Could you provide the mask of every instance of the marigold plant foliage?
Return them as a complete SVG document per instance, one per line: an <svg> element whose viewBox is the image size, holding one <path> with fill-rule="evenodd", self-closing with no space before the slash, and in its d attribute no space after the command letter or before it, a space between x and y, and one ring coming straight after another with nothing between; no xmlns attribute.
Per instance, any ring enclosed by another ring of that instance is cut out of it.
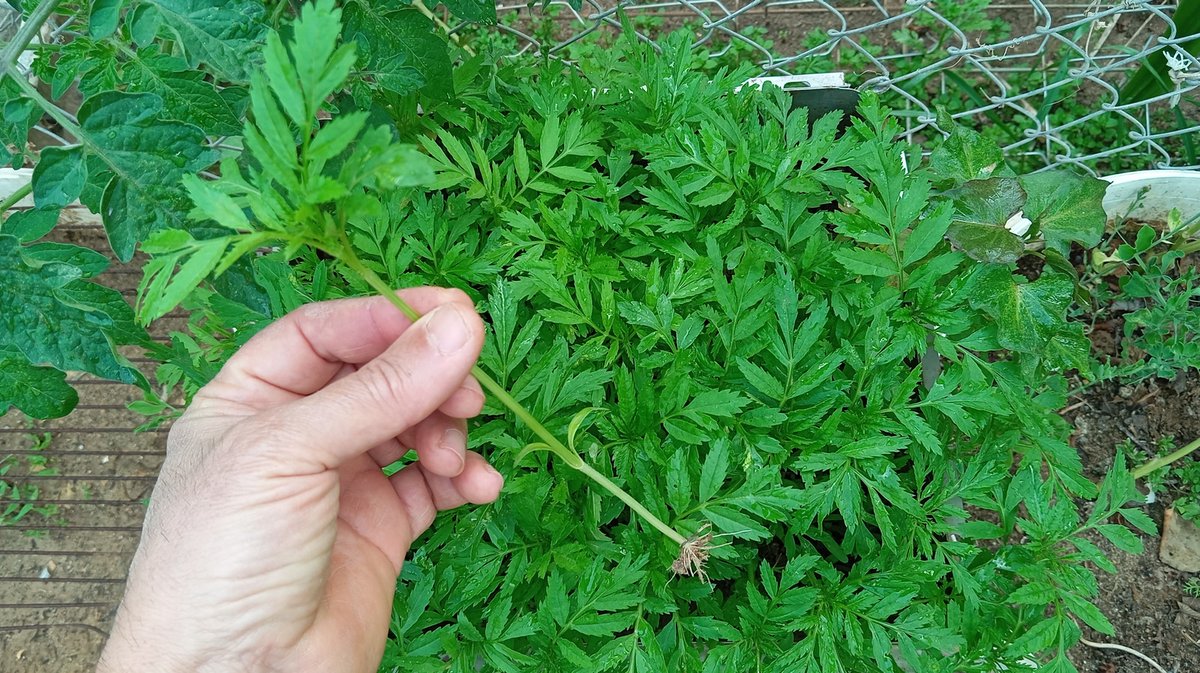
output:
<svg viewBox="0 0 1200 673"><path fill-rule="evenodd" d="M478 374L491 396L470 438L509 479L497 504L445 514L415 548L401 578L383 671L926 671L1075 670L1064 655L1086 627L1112 632L1092 601L1098 589L1091 567L1114 570L1092 540L1097 534L1134 553L1142 544L1122 521L1150 532L1122 458L1101 485L1086 479L1062 418L1068 372L1089 372L1089 346L1081 325L1067 319L1078 289L1070 251L1097 245L1104 228L1103 182L1061 170L1019 177L978 133L960 128L928 155L897 141L901 127L870 93L846 125L838 114L812 119L780 89L740 88L748 70L700 74L686 34L650 47L629 34L580 62L474 55L447 42L418 8L363 0L307 4L293 21L283 3L91 2L87 33L34 66L59 94L75 82L87 98L74 120L23 79L4 80L6 140L21 135L43 112L62 117L79 144L42 151L31 187L38 208L8 217L0 231L0 277L24 291L0 294L0 403L49 417L73 405L59 369L80 369L145 386L139 410L166 418L263 325L306 302L431 283L468 290L490 327ZM78 199L102 214L117 257L148 253L135 316L92 279L104 264L86 251L41 241L58 209ZM181 306L190 311L188 328L156 346L139 327ZM143 381L113 349L119 344L143 344L161 362L154 382ZM447 8L469 20L488 21L484 7L456 1Z"/></svg>

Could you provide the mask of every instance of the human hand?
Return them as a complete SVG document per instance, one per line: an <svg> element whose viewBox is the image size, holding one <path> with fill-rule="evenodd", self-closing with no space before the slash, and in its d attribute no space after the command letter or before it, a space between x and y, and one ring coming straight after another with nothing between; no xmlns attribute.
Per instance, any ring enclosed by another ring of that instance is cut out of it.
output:
<svg viewBox="0 0 1200 673"><path fill-rule="evenodd" d="M429 527L439 510L496 499L504 479L477 454L466 451L465 419L478 414L485 398L469 372L483 346L482 324L467 296L457 291L419 287L399 294L425 316L414 325L382 297L318 303L296 310L251 339L201 392L170 431L166 458L152 498L122 604L99 667L101 673L201 671L376 671L385 644L396 578L412 541ZM399 458L411 446L420 459L387 479L380 468Z"/></svg>

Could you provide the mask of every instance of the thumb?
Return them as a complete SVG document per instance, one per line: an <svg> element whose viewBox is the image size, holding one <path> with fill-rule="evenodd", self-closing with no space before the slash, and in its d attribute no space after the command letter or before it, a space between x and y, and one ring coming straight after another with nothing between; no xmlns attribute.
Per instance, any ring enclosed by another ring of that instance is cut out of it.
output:
<svg viewBox="0 0 1200 673"><path fill-rule="evenodd" d="M294 444L271 442L287 453L288 465L299 467L308 462L316 469L332 469L411 428L438 409L462 384L479 356L483 341L483 323L469 304L450 302L437 307L412 325L384 352L349 375L339 379L313 394L265 413L262 419L272 428L286 428L286 435L294 438Z"/></svg>

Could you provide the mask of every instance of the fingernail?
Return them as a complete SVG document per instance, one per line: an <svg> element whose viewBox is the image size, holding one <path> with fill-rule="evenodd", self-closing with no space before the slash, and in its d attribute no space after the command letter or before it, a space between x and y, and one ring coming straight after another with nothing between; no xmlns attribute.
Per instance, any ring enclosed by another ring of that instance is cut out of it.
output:
<svg viewBox="0 0 1200 673"><path fill-rule="evenodd" d="M487 464L486 467L487 471L497 480L499 484L499 488L502 488L505 480L502 474L489 464Z"/></svg>
<svg viewBox="0 0 1200 673"><path fill-rule="evenodd" d="M454 475L461 474L465 466L465 455L464 457L466 439L465 435L459 430L455 428L449 428L444 431L442 439L438 450L448 456L453 456L452 460L458 465Z"/></svg>
<svg viewBox="0 0 1200 673"><path fill-rule="evenodd" d="M427 316L426 330L429 341L440 354L445 355L453 354L466 345L470 338L468 327L459 312L459 308L449 305L445 305L435 309L432 313Z"/></svg>

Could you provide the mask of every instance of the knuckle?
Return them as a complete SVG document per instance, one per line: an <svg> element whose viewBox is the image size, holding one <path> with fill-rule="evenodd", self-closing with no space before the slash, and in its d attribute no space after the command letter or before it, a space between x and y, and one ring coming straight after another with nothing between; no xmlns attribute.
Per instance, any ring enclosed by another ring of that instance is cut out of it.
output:
<svg viewBox="0 0 1200 673"><path fill-rule="evenodd" d="M402 409L413 392L413 372L402 359L389 357L385 355L372 361L357 372L357 376L365 401L382 409Z"/></svg>

